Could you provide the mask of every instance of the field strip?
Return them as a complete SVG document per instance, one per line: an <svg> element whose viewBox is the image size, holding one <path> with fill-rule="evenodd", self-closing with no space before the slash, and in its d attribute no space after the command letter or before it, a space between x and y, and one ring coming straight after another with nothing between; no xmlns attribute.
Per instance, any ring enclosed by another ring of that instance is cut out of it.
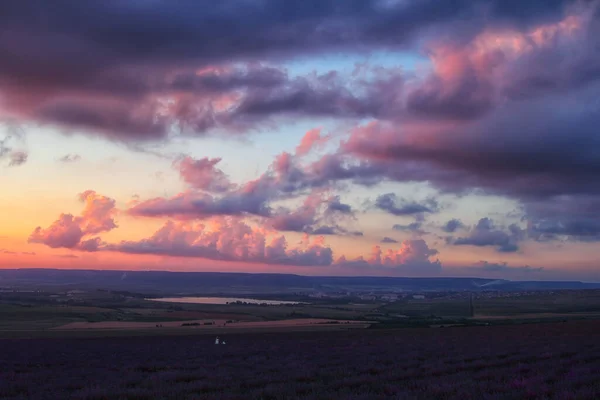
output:
<svg viewBox="0 0 600 400"><path fill-rule="evenodd" d="M330 326L368 326L374 322L368 321L359 321L345 320L341 321L325 319L295 319L291 320L265 321L232 322L228 323L225 320L210 320L214 324L207 324L208 320L171 321L161 322L139 322L117 321L85 322L74 322L51 328L53 330L70 330L93 329L141 329L156 328L158 324L163 328L202 329L213 329L217 328L222 329L262 328L313 327L325 325ZM183 324L198 324L194 325L183 326Z"/></svg>

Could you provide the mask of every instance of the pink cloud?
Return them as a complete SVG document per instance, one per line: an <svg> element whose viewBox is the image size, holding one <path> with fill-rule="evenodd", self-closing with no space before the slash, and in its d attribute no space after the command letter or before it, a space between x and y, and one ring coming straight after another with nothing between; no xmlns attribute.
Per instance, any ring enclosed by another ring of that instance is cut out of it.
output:
<svg viewBox="0 0 600 400"><path fill-rule="evenodd" d="M58 219L51 224L48 228L44 229L38 226L30 236L28 240L31 243L41 243L53 248L65 248L87 250L93 250L92 242L97 239L92 239L82 242L82 239L87 236L110 231L118 227L114 219L118 211L115 206L115 200L98 194L92 190L88 190L78 195L79 200L86 204L80 216L74 216L71 214L61 214Z"/></svg>
<svg viewBox="0 0 600 400"><path fill-rule="evenodd" d="M268 225L252 227L240 217L214 216L201 222L181 221L168 221L150 237L137 241L122 241L118 243L106 243L96 234L110 231L117 227L114 218L117 212L114 200L90 190L80 193L79 199L86 204L80 215L63 214L45 230L38 226L30 236L29 242L44 244L52 248L66 248L89 252L103 251L143 255L156 255L254 263L306 266L327 266L333 264L333 251L326 243L323 235L311 236L307 234L297 246L290 248L285 237ZM384 255L378 245L367 263L356 260L348 262L343 255L337 263L367 266L396 266L428 268L438 267L440 262L430 262L429 258L438 253L421 240L405 241L397 251L388 250ZM301 220L305 218L311 223L315 222L315 209L325 205L325 212L347 216L352 214L351 207L340 202L338 196L328 197L316 191L304 201L304 211L292 216ZM283 220L280 214L274 220L276 225ZM313 233L319 230L308 226Z"/></svg>
<svg viewBox="0 0 600 400"><path fill-rule="evenodd" d="M210 158L206 157L196 160L189 156L186 156L176 161L172 164L178 169L182 179L193 188L213 192L221 193L230 190L233 186L228 177L221 169L217 168L217 164L221 163L221 158Z"/></svg>
<svg viewBox="0 0 600 400"><path fill-rule="evenodd" d="M439 274L442 270L442 263L438 260L431 260L431 258L439 253L436 249L431 249L423 239L416 239L414 240L406 240L402 242L397 250L389 249L384 252L379 245L373 246L371 255L366 259L362 256L352 260L348 260L345 256L341 256L336 262L338 265L359 270L364 269L371 269L380 267L384 268L395 269L410 274Z"/></svg>
<svg viewBox="0 0 600 400"><path fill-rule="evenodd" d="M92 190L87 190L79 195L79 200L85 203L85 207L81 214L81 219L80 221L84 234L96 234L102 232L107 232L117 227L114 218L117 213L116 204L115 200L98 194Z"/></svg>
<svg viewBox="0 0 600 400"><path fill-rule="evenodd" d="M80 217L75 217L70 214L61 214L58 219L51 224L48 228L44 229L38 226L30 236L28 240L31 243L42 243L53 248L75 248L80 242L84 234L80 225Z"/></svg>
<svg viewBox="0 0 600 400"><path fill-rule="evenodd" d="M330 265L332 261L332 250L324 245L323 241L317 238L312 242L299 247L289 249L285 236L273 234L263 228L253 228L238 218L226 217L216 217L205 223L195 223L169 221L149 238L137 242L129 241L123 241L118 244L105 245L99 250L113 251L134 254L152 254L179 257L193 257L220 260L288 265Z"/></svg>
<svg viewBox="0 0 600 400"><path fill-rule="evenodd" d="M329 137L321 135L321 128L315 128L306 132L302 139L300 143L296 148L296 155L302 156L308 153L313 149L317 147L323 146L327 141Z"/></svg>
<svg viewBox="0 0 600 400"><path fill-rule="evenodd" d="M409 272L437 273L441 271L441 264L438 260L432 261L431 257L438 254L437 250L429 248L425 240L408 240L402 243L398 249L383 252L379 246L375 246L371 255L366 261L362 257L349 261L342 255L334 264L333 251L326 243L324 236L313 236L306 234L297 246L290 248L285 237L266 227L252 227L239 218L233 217L215 217L200 223L168 221L149 238L138 241L125 241L115 244L99 244L97 250L135 254L155 255L267 264L307 266L324 266L335 265L365 269L383 267L396 269Z"/></svg>

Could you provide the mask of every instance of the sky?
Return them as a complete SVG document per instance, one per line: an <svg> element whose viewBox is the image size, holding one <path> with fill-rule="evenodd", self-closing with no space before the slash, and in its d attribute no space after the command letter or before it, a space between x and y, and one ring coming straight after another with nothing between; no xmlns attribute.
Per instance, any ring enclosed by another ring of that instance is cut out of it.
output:
<svg viewBox="0 0 600 400"><path fill-rule="evenodd" d="M536 0L222 0L209 9L196 0L113 0L97 2L7 0L0 7L0 268L69 268L188 271L276 272L312 275L405 276L462 276L522 280L600 280L600 6L598 1Z"/></svg>

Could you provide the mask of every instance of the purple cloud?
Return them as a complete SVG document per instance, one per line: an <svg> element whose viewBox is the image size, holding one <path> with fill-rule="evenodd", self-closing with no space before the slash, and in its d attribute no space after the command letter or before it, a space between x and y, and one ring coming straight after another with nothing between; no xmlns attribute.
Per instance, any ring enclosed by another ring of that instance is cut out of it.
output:
<svg viewBox="0 0 600 400"><path fill-rule="evenodd" d="M95 251L100 243L98 238L82 240L86 237L104 232L110 231L118 227L114 219L117 213L116 204L115 200L98 194L95 191L89 190L78 195L80 201L85 204L84 209L78 217L71 214L63 214L47 228L37 227L31 234L28 239L28 243L40 243L52 248L61 248L76 249L86 251Z"/></svg>
<svg viewBox="0 0 600 400"><path fill-rule="evenodd" d="M431 258L439 253L438 251L429 247L425 241L421 239L403 241L398 250L388 249L385 253L378 244L373 247L370 258L359 257L350 261L343 256L336 261L336 264L351 269L362 271L377 268L387 268L396 272L401 272L408 275L438 275L442 270L442 266L440 260L432 260Z"/></svg>
<svg viewBox="0 0 600 400"><path fill-rule="evenodd" d="M514 224L510 225L508 233L496 227L491 219L487 218L481 218L475 227L469 233L467 237L452 238L448 241L455 245L468 245L482 247L491 246L496 247L499 252L516 252L519 248L518 243L524 239L524 231Z"/></svg>
<svg viewBox="0 0 600 400"><path fill-rule="evenodd" d="M375 207L396 216L402 216L426 213L434 213L439 211L439 206L436 200L431 198L427 199L421 203L400 198L391 192L377 197L375 201Z"/></svg>
<svg viewBox="0 0 600 400"><path fill-rule="evenodd" d="M444 224L442 228L443 231L449 233L453 233L457 231L459 229L464 227L465 225L458 219L451 219Z"/></svg>
<svg viewBox="0 0 600 400"><path fill-rule="evenodd" d="M0 79L3 95L12 98L10 112L20 118L98 132L111 139L136 141L165 139L176 128L202 133L214 127L232 125L239 128L271 115L367 117L391 118L400 113L397 101L398 79L378 79L366 85L357 82L349 87L335 82L335 73L309 78L289 78L282 70L270 67L241 69L222 66L254 63L258 60L282 60L304 55L318 56L326 51L359 52L413 49L435 33L462 43L471 39L491 26L524 30L542 23L553 23L560 20L570 0L530 1L526 7L512 0L465 0L449 3L430 0L405 3L394 3L377 1L318 0L262 1L228 0L208 9L191 0L172 2L162 0L142 3L132 0L81 5L65 0L58 0L49 6L31 7L12 0L0 17L6 33L0 40L0 55L8 55L0 67ZM416 90L409 97L409 108L442 113L454 101L466 101L468 109L480 96L472 96L473 82L467 81L458 89L447 91L445 86ZM220 104L231 102L239 91L246 92L230 109L222 109ZM106 21L111 21L111 29L107 29Z"/></svg>
<svg viewBox="0 0 600 400"><path fill-rule="evenodd" d="M206 157L201 159L196 160L189 156L185 156L177 160L172 164L178 169L182 179L193 188L204 190L211 192L226 192L233 187L228 177L221 169L217 168L217 164L221 163L221 158L215 158L211 159Z"/></svg>
<svg viewBox="0 0 600 400"><path fill-rule="evenodd" d="M169 221L149 238L138 241L122 241L121 243L104 245L100 250L137 254L151 254L178 257L190 257L232 261L255 262L270 264L309 266L326 266L332 264L332 250L318 237L298 248L288 249L287 241L284 236L275 236L268 244L267 237L261 230L252 228L240 220L229 217L223 217L213 220L213 224L217 224L216 229L210 231L203 225Z"/></svg>

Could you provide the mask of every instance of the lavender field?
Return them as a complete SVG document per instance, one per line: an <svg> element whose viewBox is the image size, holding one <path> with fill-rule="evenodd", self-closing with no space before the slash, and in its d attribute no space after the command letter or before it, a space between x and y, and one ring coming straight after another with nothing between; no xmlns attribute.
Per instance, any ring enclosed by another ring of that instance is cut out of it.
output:
<svg viewBox="0 0 600 400"><path fill-rule="evenodd" d="M600 399L600 321L575 321L565 323L463 328L346 331L348 332L241 334L226 336L226 346L215 346L213 336L198 336L65 339L0 339L0 399L183 399L453 399Z"/></svg>

